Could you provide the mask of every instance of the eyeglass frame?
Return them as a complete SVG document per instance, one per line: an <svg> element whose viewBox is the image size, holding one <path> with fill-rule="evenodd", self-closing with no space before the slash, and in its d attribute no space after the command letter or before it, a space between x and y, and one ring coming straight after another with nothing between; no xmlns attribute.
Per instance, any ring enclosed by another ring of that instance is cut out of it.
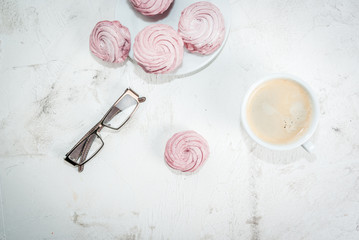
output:
<svg viewBox="0 0 359 240"><path fill-rule="evenodd" d="M127 88L124 92L118 99L109 109L97 124L88 131L75 145L65 156L64 160L74 166L77 166L79 172L82 172L84 168L84 164L85 164L97 155L104 146L104 142L99 133L105 127L114 130L119 130L122 126L126 124L130 118L131 118L138 108L140 103L146 102L146 97L139 97L139 95L131 89ZM111 121L111 119L122 112L116 106L127 94L136 100L136 106L126 120L118 127L112 127L108 124L105 123L106 118L110 115L111 111L115 110L116 108L120 111L114 114L107 122ZM98 139L99 138L101 142L101 147L94 153L92 155L89 159L86 159L88 152L91 147L93 143L94 138L88 149L86 147L90 138L94 133ZM85 157L85 160L81 159L79 163L71 159L70 156L80 144L85 144L81 150L77 159ZM87 151L84 156L83 151Z"/></svg>

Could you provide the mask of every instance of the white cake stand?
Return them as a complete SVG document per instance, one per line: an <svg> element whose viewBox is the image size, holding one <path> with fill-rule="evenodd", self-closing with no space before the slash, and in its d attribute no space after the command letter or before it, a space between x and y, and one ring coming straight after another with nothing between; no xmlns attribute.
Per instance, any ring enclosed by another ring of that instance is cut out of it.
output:
<svg viewBox="0 0 359 240"><path fill-rule="evenodd" d="M130 29L132 44L129 55L133 60L133 44L135 36L145 27L151 24L158 23L166 24L172 26L176 31L178 28L178 24L182 11L189 5L199 1L189 0L175 0L167 11L161 15L152 17L144 16L136 11L128 0L118 0L115 12L116 20L117 20ZM226 31L225 35L225 39L221 47L211 54L206 56L197 54L190 53L185 48L182 64L174 71L165 75L189 75L203 69L211 63L221 51L224 46L229 34L231 17L230 19L230 9L228 0L207 0L216 5L221 11L224 17Z"/></svg>

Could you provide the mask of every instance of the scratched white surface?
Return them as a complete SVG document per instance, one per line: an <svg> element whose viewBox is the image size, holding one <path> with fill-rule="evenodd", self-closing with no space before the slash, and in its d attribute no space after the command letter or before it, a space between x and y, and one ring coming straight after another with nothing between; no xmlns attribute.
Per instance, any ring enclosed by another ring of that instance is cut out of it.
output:
<svg viewBox="0 0 359 240"><path fill-rule="evenodd" d="M299 239L350 240L359 239L359 2L355 0L286 0L231 0L232 28L227 44L217 59L207 68L195 75L179 79L153 78L142 73L129 61L122 67L109 67L92 57L88 49L88 35L97 21L114 18L114 0L90 1L29 0L17 1L0 0L0 203L0 239L203 239L258 239L294 240ZM311 155L300 149L287 152L272 152L254 144L244 132L239 123L241 99L248 86L261 77L273 72L286 72L300 76L314 88L320 102L321 112L320 124L312 140L316 143L317 151ZM85 167L85 171L79 174L62 160L63 156L82 135L93 125L128 85L147 99L133 118L119 133L104 132L105 149ZM164 163L163 154L166 141L174 132L191 128L202 134L210 144L211 156L198 173L191 175L174 174Z"/></svg>

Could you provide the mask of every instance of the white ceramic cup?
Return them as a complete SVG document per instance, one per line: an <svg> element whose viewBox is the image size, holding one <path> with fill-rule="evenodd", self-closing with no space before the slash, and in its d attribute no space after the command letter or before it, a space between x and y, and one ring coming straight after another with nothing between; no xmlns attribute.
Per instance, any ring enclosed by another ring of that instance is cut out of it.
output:
<svg viewBox="0 0 359 240"><path fill-rule="evenodd" d="M242 103L241 114L241 121L244 128L248 134L254 141L263 146L270 149L275 150L290 150L295 148L301 146L308 152L313 152L315 145L308 140L314 133L317 127L319 119L319 106L316 98L313 91L308 84L303 81L299 78L289 74L285 74L279 73L277 74L272 74L260 80L252 85L248 90L246 94ZM251 130L247 121L247 113L246 109L248 102L249 97L252 93L257 87L265 82L278 78L282 78L286 79L291 80L299 84L305 89L306 89L311 99L312 105L312 120L309 128L305 134L300 138L296 141L285 144L272 144L264 141L255 135L252 130Z"/></svg>

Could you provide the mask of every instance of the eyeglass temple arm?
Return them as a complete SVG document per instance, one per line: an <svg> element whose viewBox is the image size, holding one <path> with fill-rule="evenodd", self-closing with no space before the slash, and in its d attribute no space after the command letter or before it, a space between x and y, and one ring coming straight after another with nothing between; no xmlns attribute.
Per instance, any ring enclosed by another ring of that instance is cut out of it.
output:
<svg viewBox="0 0 359 240"><path fill-rule="evenodd" d="M95 135L91 135L86 141L84 148L83 148L79 164L83 163L86 159L90 149L94 141L94 140L96 137ZM80 165L78 168L78 171L81 172L84 170L84 165Z"/></svg>

